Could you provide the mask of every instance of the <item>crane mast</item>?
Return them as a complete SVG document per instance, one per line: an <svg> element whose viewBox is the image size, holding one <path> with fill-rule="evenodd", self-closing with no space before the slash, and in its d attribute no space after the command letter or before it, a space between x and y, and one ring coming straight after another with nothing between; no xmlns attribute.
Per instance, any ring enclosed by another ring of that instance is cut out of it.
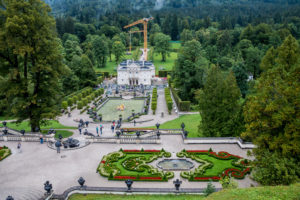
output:
<svg viewBox="0 0 300 200"><path fill-rule="evenodd" d="M144 18L134 22L126 26L124 26L125 29L136 25L139 24L143 24L144 29L142 30L144 31L140 31L144 33L144 59L146 62L148 57L147 54L147 39L148 41L147 34L147 26L149 21L154 19L152 18L154 17L149 17L151 18Z"/></svg>

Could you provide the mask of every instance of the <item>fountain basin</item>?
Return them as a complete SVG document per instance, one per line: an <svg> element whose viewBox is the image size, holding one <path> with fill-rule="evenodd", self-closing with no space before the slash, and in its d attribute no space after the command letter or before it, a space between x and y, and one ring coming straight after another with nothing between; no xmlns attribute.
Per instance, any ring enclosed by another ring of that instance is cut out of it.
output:
<svg viewBox="0 0 300 200"><path fill-rule="evenodd" d="M157 168L158 167L163 170L170 170L174 171L175 170L180 171L189 170L193 168L194 166L195 165L191 162L185 159L165 159L161 161L160 160L157 164Z"/></svg>

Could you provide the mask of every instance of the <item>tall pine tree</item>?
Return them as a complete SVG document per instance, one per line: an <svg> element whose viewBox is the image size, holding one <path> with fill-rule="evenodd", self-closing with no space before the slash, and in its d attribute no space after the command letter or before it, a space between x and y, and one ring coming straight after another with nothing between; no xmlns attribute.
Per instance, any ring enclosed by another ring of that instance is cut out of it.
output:
<svg viewBox="0 0 300 200"><path fill-rule="evenodd" d="M199 127L201 131L205 136L209 137L213 137L236 136L240 134L237 130L241 130L236 123L239 118L239 114L240 108L239 101L241 94L236 82L235 77L231 71L226 77L218 66L213 66L208 73L206 82L203 90L200 91L199 100L200 113L202 118L202 122Z"/></svg>

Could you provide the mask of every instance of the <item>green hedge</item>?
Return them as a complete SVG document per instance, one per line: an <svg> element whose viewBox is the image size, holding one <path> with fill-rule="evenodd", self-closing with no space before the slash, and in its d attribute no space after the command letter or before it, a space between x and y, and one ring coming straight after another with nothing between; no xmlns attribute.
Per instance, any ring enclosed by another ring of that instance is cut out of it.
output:
<svg viewBox="0 0 300 200"><path fill-rule="evenodd" d="M175 101L179 110L182 111L190 111L190 106L191 102L189 101L182 101L175 90L173 89L175 88L170 87L171 90Z"/></svg>
<svg viewBox="0 0 300 200"><path fill-rule="evenodd" d="M68 106L72 106L73 104L73 98L70 98L67 100Z"/></svg>
<svg viewBox="0 0 300 200"><path fill-rule="evenodd" d="M82 109L83 107L83 102L81 101L79 101L77 105L77 109Z"/></svg>
<svg viewBox="0 0 300 200"><path fill-rule="evenodd" d="M158 72L159 77L167 77L168 75L171 71L163 70L162 70Z"/></svg>
<svg viewBox="0 0 300 200"><path fill-rule="evenodd" d="M68 105L68 102L67 101L63 101L62 103L62 107L63 109L67 109Z"/></svg>
<svg viewBox="0 0 300 200"><path fill-rule="evenodd" d="M168 113L171 114L173 106L173 101L171 97L170 90L169 88L165 88L165 98L168 110Z"/></svg>
<svg viewBox="0 0 300 200"><path fill-rule="evenodd" d="M157 88L154 88L153 91L152 95L152 99L151 108L153 112L153 114L155 114L157 106Z"/></svg>

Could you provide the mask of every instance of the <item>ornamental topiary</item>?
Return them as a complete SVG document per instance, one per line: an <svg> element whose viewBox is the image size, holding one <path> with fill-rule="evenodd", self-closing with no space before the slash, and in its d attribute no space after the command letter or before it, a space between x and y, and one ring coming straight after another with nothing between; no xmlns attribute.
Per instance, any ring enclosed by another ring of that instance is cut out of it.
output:
<svg viewBox="0 0 300 200"><path fill-rule="evenodd" d="M79 101L77 105L77 109L82 109L83 107L83 102L81 101Z"/></svg>
<svg viewBox="0 0 300 200"><path fill-rule="evenodd" d="M67 101L63 101L62 103L62 107L63 109L67 109L68 105L68 102Z"/></svg>
<svg viewBox="0 0 300 200"><path fill-rule="evenodd" d="M68 106L72 106L73 104L73 99L72 98L68 98L68 101L67 99Z"/></svg>

